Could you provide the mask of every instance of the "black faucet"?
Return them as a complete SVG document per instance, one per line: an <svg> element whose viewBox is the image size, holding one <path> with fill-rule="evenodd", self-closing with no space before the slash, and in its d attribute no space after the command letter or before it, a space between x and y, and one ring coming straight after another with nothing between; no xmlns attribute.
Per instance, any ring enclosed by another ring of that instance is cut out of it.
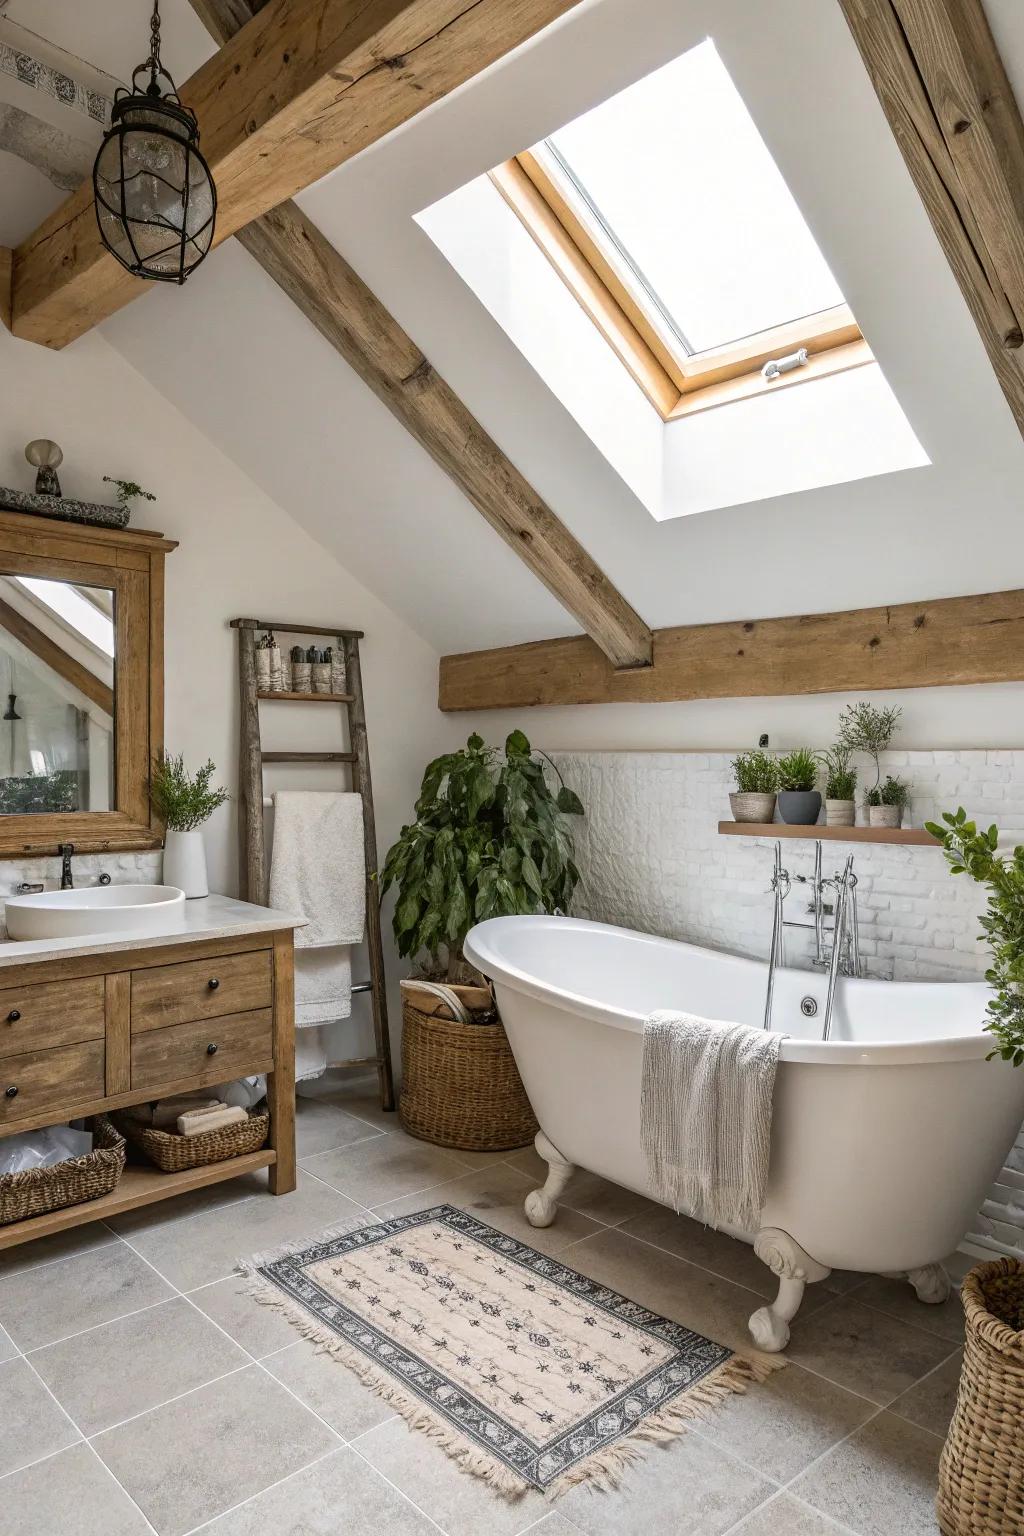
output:
<svg viewBox="0 0 1024 1536"><path fill-rule="evenodd" d="M73 880L71 860L75 850L75 846L72 842L58 845L58 852L62 857L60 887L61 891L73 888Z"/></svg>

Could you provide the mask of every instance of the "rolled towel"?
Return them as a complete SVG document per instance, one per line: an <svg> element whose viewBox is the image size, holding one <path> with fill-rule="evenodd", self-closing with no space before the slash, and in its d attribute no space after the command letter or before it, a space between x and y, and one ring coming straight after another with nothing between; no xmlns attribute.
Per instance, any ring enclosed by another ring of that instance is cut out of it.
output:
<svg viewBox="0 0 1024 1536"><path fill-rule="evenodd" d="M181 1115L203 1109L215 1109L221 1107L221 1100L210 1097L208 1093L205 1098L195 1094L179 1095L159 1101L153 1106L152 1124L154 1128L167 1130L173 1128Z"/></svg>
<svg viewBox="0 0 1024 1536"><path fill-rule="evenodd" d="M177 1126L179 1133L186 1136L203 1134L247 1120L248 1116L247 1111L239 1106L219 1106L218 1108L186 1113L178 1117Z"/></svg>

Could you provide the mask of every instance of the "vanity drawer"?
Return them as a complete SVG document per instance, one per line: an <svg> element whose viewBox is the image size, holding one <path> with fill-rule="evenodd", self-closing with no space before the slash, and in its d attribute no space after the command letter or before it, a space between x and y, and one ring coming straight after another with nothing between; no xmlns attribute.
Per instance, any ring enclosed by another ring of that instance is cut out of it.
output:
<svg viewBox="0 0 1024 1536"><path fill-rule="evenodd" d="M199 961L191 961L132 972L131 990L131 1027L133 1033L161 1029L183 1023L271 1007L272 1000L272 951L264 949Z"/></svg>
<svg viewBox="0 0 1024 1536"><path fill-rule="evenodd" d="M30 1051L4 1058L0 1063L0 1131L5 1123L26 1119L53 1111L55 1119L67 1118L65 1110L78 1104L103 1098L105 1093L104 1044L103 1040L93 1040L53 1050Z"/></svg>
<svg viewBox="0 0 1024 1536"><path fill-rule="evenodd" d="M104 978L100 976L68 981L0 989L0 1059L30 1051L37 1052L84 1041L103 1039L105 1028Z"/></svg>
<svg viewBox="0 0 1024 1536"><path fill-rule="evenodd" d="M173 1025L160 1029L150 1029L134 1037L131 1046L131 1091L191 1080L197 1086L220 1083L237 1077L270 1071L273 1067L272 1009L268 1009Z"/></svg>

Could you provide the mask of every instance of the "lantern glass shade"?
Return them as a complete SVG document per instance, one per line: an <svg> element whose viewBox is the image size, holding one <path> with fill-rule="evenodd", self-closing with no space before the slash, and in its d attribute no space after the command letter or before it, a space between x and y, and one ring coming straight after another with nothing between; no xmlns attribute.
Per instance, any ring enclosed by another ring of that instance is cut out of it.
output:
<svg viewBox="0 0 1024 1536"><path fill-rule="evenodd" d="M203 259L212 245L217 198L210 171L198 148L198 132L193 115L175 103L154 93L125 95L114 106L110 128L101 145L94 167L94 194L99 229L105 245L125 268L145 278L181 283Z"/></svg>

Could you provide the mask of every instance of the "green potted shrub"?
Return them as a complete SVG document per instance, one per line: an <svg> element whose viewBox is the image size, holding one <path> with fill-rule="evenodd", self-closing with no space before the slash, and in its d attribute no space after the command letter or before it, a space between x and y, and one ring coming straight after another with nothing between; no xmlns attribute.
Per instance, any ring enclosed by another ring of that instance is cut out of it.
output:
<svg viewBox="0 0 1024 1536"><path fill-rule="evenodd" d="M426 1140L470 1150L495 1150L526 1145L538 1129L488 988L467 963L461 949L467 933L478 922L498 916L567 912L579 878L569 820L583 814L583 805L552 764L518 729L508 736L503 752L487 746L478 734L470 735L466 747L435 759L425 770L414 821L404 827L384 862L381 891L398 890L392 925L399 955L423 962L417 977L403 984L403 1012L401 1116L407 1131Z"/></svg>
<svg viewBox="0 0 1024 1536"><path fill-rule="evenodd" d="M779 785L778 806L781 819L787 824L812 825L816 823L821 809L821 795L815 787L819 764L817 756L808 748L802 746L778 758Z"/></svg>
<svg viewBox="0 0 1024 1536"><path fill-rule="evenodd" d="M881 781L881 768L880 757L890 746L902 713L899 707L877 708L865 700L847 706L842 712L837 744L851 752L863 752L871 758L874 766L874 780L867 793L868 819L870 825L899 825L899 820L875 820L871 814L872 807L877 810L884 804L880 797Z"/></svg>
<svg viewBox="0 0 1024 1536"><path fill-rule="evenodd" d="M884 782L868 792L867 801L869 825L876 827L896 828L900 826L909 798L909 785L899 777L887 776Z"/></svg>
<svg viewBox="0 0 1024 1536"><path fill-rule="evenodd" d="M776 759L761 748L738 753L731 763L737 787L729 796L734 821L746 823L771 823L774 817L779 779Z"/></svg>
<svg viewBox="0 0 1024 1536"><path fill-rule="evenodd" d="M852 765L852 750L841 742L837 743L820 754L820 762L824 770L825 780L825 809L827 826L853 826L855 822L855 797L857 778L856 770Z"/></svg>
<svg viewBox="0 0 1024 1536"><path fill-rule="evenodd" d="M226 789L210 786L216 765L209 759L193 776L187 771L182 754L163 753L152 767L150 794L153 806L166 827L163 860L163 879L165 884L182 889L187 898L199 898L209 895L205 846L201 826L229 797Z"/></svg>

